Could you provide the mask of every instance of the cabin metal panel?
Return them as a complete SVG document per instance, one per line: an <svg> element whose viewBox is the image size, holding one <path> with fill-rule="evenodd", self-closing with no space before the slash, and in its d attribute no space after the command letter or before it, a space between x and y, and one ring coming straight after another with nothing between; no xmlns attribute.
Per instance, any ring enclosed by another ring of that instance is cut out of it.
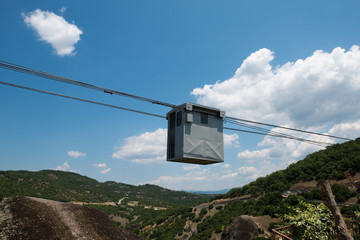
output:
<svg viewBox="0 0 360 240"><path fill-rule="evenodd" d="M201 164L207 164L223 162L224 158L223 131L223 124L224 112L217 109L191 103L185 103L172 110L167 114L168 124L168 136L167 157L167 161Z"/></svg>

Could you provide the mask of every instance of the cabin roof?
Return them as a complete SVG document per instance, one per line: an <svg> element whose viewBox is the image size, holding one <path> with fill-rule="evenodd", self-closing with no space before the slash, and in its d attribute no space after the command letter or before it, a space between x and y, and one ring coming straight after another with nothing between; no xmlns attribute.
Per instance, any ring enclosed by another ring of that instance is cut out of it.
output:
<svg viewBox="0 0 360 240"><path fill-rule="evenodd" d="M177 107L167 113L167 115L171 114L171 113L180 109L184 109L187 111L193 111L194 107L197 110L201 110L213 112L220 115L217 115L222 118L226 117L225 116L225 112L220 110L221 109L206 106L194 103L188 102L177 106L175 106Z"/></svg>

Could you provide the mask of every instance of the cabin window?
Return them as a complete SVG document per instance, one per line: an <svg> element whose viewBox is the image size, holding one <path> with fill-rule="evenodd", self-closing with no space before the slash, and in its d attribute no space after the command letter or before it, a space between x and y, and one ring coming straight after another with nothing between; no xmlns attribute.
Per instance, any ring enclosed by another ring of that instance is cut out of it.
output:
<svg viewBox="0 0 360 240"><path fill-rule="evenodd" d="M176 123L177 127L181 126L182 124L182 111L178 111L180 112L177 112L177 119Z"/></svg>
<svg viewBox="0 0 360 240"><path fill-rule="evenodd" d="M208 114L202 113L201 114L201 123L204 124L208 124Z"/></svg>
<svg viewBox="0 0 360 240"><path fill-rule="evenodd" d="M176 118L175 117L175 113L171 113L169 117L169 121L168 138L168 152L167 154L169 159L174 158L175 154L175 122Z"/></svg>

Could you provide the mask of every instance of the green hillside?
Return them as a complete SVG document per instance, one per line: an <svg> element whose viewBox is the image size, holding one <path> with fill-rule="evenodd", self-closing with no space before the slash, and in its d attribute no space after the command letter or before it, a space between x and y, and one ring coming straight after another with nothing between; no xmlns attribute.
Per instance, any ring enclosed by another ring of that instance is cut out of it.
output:
<svg viewBox="0 0 360 240"><path fill-rule="evenodd" d="M179 206L196 204L205 201L209 199L209 195L195 194L184 192L174 191L153 185L145 185L135 186L127 184L112 182L106 182L102 183L88 177L77 174L76 173L50 170L37 171L39 172L23 171L0 171L0 195L4 197L15 196L31 196L66 202L73 201L77 201L89 203L117 202L124 197L124 202L137 201L141 204L147 204L165 207L174 205Z"/></svg>
<svg viewBox="0 0 360 240"><path fill-rule="evenodd" d="M235 218L241 215L261 216L268 215L275 218L289 213L290 209L305 201L315 199L322 200L322 193L318 188L305 192L299 192L295 195L291 195L285 198L282 192L289 189L292 185L302 182L329 179L339 180L347 178L345 173L353 176L360 172L360 138L353 141L333 145L325 149L309 155L304 159L292 164L284 170L277 171L265 177L259 178L255 181L237 189L232 189L228 193L216 196L196 194L174 191L151 185L134 186L115 182L107 182L101 183L95 180L75 173L47 170L37 172L21 171L0 171L0 193L3 197L21 195L38 197L61 201L79 201L87 203L117 202L121 199L121 203L115 206L89 205L103 211L113 218L114 222L120 227L128 229L146 239L209 239L214 236L220 237ZM343 203L350 198L359 199L359 192L342 185L332 185L333 192L337 201ZM352 215L356 212L360 213L359 203L348 206L344 206L340 209L347 215ZM282 222L270 225L270 227L283 226L289 223ZM356 235L360 238L360 228L354 228ZM261 239L270 239L268 232ZM212 197L215 201L206 203ZM260 233L268 230L261 228ZM238 197L246 197L245 200Z"/></svg>
<svg viewBox="0 0 360 240"><path fill-rule="evenodd" d="M255 181L237 189L233 189L227 193L213 198L213 202L198 208L196 207L191 211L184 210L177 215L172 212L167 212L167 217L155 215L151 223L145 223L140 225L134 232L147 239L174 239L175 237L179 239L210 239L213 235L221 236L227 227L231 224L232 220L241 215L262 216L269 215L275 218L289 213L289 209L297 206L303 201L314 199L322 199L322 193L319 189L309 192L304 192L284 198L282 192L289 189L294 184L307 181L331 179L337 180L346 179L345 172L354 175L360 171L360 137L354 141L333 145L325 149L309 155L304 159L293 164L284 170L277 171L265 177L259 178ZM360 197L355 189L349 190L346 186L334 185L332 187L335 197L338 202L345 202L351 197ZM360 211L359 203L348 206L343 206L341 209L344 214L351 215ZM278 226L284 226L289 223L270 224L270 228ZM358 238L360 229L355 226L354 233ZM247 195L246 200L230 200ZM272 239L269 236L258 239ZM269 229L262 229L261 232L269 230ZM195 230L190 229L191 224ZM158 224L154 227L154 223ZM148 228L151 224L152 228Z"/></svg>
<svg viewBox="0 0 360 240"><path fill-rule="evenodd" d="M345 173L346 172L353 176L358 172L360 172L360 137L355 140L339 144L335 144L330 146L325 149L309 155L304 159L290 165L284 170L277 171L265 177L260 177L255 181L248 184L239 189L233 189L220 198L234 197L248 194L257 195L270 192L283 191L288 189L293 185L297 183L315 180L323 180L327 179L332 180L340 180L346 178Z"/></svg>

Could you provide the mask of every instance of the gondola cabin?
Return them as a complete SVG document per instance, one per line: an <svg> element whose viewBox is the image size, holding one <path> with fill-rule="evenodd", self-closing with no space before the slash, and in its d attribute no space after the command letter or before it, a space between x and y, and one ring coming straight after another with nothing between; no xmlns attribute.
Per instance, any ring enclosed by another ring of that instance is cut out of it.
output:
<svg viewBox="0 0 360 240"><path fill-rule="evenodd" d="M224 112L217 109L191 103L185 103L173 109L167 114L168 126L167 155L167 161L174 162L178 162L198 164L209 164L224 162L223 126L223 120L225 116Z"/></svg>

